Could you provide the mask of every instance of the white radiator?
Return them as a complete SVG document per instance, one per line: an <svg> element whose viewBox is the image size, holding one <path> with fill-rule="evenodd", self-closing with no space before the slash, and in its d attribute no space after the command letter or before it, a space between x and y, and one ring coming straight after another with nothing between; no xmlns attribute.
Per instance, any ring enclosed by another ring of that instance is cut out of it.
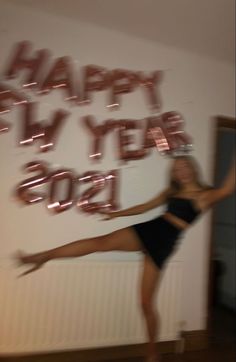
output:
<svg viewBox="0 0 236 362"><path fill-rule="evenodd" d="M55 261L48 264L42 269L23 278L15 278L20 271L0 263L0 355L17 353L49 351L132 344L145 342L145 331L138 301L139 291L140 261L86 261L76 259L63 261ZM182 262L169 262L159 292L158 306L162 321L161 326L160 340L173 340L177 338L178 331L181 320L180 311L180 306L182 295Z"/></svg>

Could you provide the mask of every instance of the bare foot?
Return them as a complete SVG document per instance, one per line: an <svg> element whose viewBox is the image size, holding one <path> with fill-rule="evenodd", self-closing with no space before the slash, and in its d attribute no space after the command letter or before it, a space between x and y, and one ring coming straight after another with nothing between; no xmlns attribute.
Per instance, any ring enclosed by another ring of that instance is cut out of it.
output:
<svg viewBox="0 0 236 362"><path fill-rule="evenodd" d="M33 264L34 266L26 271L22 273L17 277L20 277L26 275L32 272L37 270L42 267L44 263L48 260L46 257L46 253L27 254L19 250L13 256L14 258L17 262L18 266L21 266L27 264Z"/></svg>

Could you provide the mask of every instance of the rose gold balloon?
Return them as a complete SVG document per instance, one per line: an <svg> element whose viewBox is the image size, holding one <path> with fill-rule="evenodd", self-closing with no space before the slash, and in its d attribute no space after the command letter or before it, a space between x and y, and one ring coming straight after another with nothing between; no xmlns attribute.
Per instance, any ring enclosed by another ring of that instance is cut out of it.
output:
<svg viewBox="0 0 236 362"><path fill-rule="evenodd" d="M106 178L106 182L108 185L109 189L109 193L107 202L104 204L103 209L107 210L114 211L120 208L119 201L118 202L119 196L119 187L120 189L119 180L119 170L112 170L104 177Z"/></svg>
<svg viewBox="0 0 236 362"><path fill-rule="evenodd" d="M72 207L73 203L75 181L74 176L72 171L68 170L60 169L62 170L58 170L50 175L50 180L51 182L49 196L49 202L47 206L48 209L54 211L52 212L59 213L65 211ZM62 200L57 200L59 199L58 194L58 187L61 181L67 181L66 195L64 199Z"/></svg>
<svg viewBox="0 0 236 362"><path fill-rule="evenodd" d="M69 113L63 110L56 110L52 116L52 121L50 125L46 125L35 121L35 112L37 104L32 102L26 104L23 110L22 117L22 134L20 138L20 145L31 145L35 140L40 139L42 140L42 144L40 146L40 152L46 152L51 150L54 148L58 138L58 135L65 121L65 120Z"/></svg>
<svg viewBox="0 0 236 362"><path fill-rule="evenodd" d="M108 74L106 69L95 65L89 65L84 67L83 84L84 86L82 100L79 101L80 104L89 104L91 101L91 92L105 90L108 86Z"/></svg>
<svg viewBox="0 0 236 362"><path fill-rule="evenodd" d="M11 127L11 125L3 120L0 119L0 134L3 133L8 132Z"/></svg>
<svg viewBox="0 0 236 362"><path fill-rule="evenodd" d="M119 143L118 150L118 159L126 161L131 160L135 160L143 158L146 154L145 148L133 150L127 149L127 146L129 146L133 144L133 142L134 138L129 133L130 130L140 129L140 125L137 121L131 120L120 120L120 125L118 131L118 145Z"/></svg>
<svg viewBox="0 0 236 362"><path fill-rule="evenodd" d="M111 120L107 120L107 121L100 125L95 125L94 121L94 117L90 116L82 117L82 121L84 125L89 132L92 136L92 140L91 149L89 156L92 160L99 160L101 159L103 155L104 143L104 139L106 135L110 132L116 127L116 123Z"/></svg>
<svg viewBox="0 0 236 362"><path fill-rule="evenodd" d="M162 115L162 121L166 131L170 152L172 152L177 151L182 149L187 151L192 149L192 140L190 136L183 130L184 122L184 120L181 114L177 112L173 111L169 112L167 112Z"/></svg>
<svg viewBox="0 0 236 362"><path fill-rule="evenodd" d="M96 171L89 171L83 174L79 179L79 183L92 183L92 186L84 192L82 194L77 202L77 206L83 211L87 213L93 213L98 212L102 210L112 210L118 207L117 195L118 191L118 170L112 170L106 175L100 173ZM98 194L105 189L109 190L108 191L108 197L106 201L91 202L91 199L98 195Z"/></svg>
<svg viewBox="0 0 236 362"><path fill-rule="evenodd" d="M160 152L163 154L167 152L165 151L169 151L169 147L168 142L161 127L154 127L150 129L150 131L155 142L157 148L159 152Z"/></svg>
<svg viewBox="0 0 236 362"><path fill-rule="evenodd" d="M46 94L55 89L61 88L65 91L66 95L65 100L77 100L77 96L75 93L73 82L73 73L72 69L71 60L69 57L63 57L56 59L56 60L43 83L41 86L40 94Z"/></svg>
<svg viewBox="0 0 236 362"><path fill-rule="evenodd" d="M144 75L140 71L139 76L139 78L142 85L143 85L146 92L148 103L152 111L156 112L160 110L162 105L160 93L159 88L160 88L160 84L163 78L163 72L161 71L155 71L149 76Z"/></svg>
<svg viewBox="0 0 236 362"><path fill-rule="evenodd" d="M16 191L16 195L18 199L26 205L40 202L45 199L46 195L43 193L36 193L31 191L38 187L43 185L47 182L49 177L48 174L48 169L46 163L42 161L35 161L28 163L24 166L24 170L27 172L37 172L37 175L26 180L22 182L17 186Z"/></svg>
<svg viewBox="0 0 236 362"><path fill-rule="evenodd" d="M9 113L12 107L12 106L25 104L28 101L23 93L21 94L13 89L9 89L9 87L0 83L0 117L1 115L2 114ZM0 134L8 131L12 127L9 123L2 119L0 119Z"/></svg>
<svg viewBox="0 0 236 362"><path fill-rule="evenodd" d="M4 74L7 79L11 79L16 77L18 75L19 71L27 69L29 73L27 77L23 83L23 87L28 88L37 87L40 81L40 73L45 63L49 58L49 54L48 50L43 49L36 52L35 57L28 57L28 54L32 47L30 42L24 41L16 44L12 58Z"/></svg>
<svg viewBox="0 0 236 362"><path fill-rule="evenodd" d="M168 142L166 133L162 123L161 117L160 116L158 117L148 117L147 120L144 143L144 148L149 148L156 147L159 152L163 153L168 152L170 148Z"/></svg>
<svg viewBox="0 0 236 362"><path fill-rule="evenodd" d="M111 92L109 100L109 104L106 106L109 108L113 110L113 109L117 109L120 105L120 101L119 97L120 95L132 92L138 84L138 77L137 73L125 70L115 69L117 70L112 71L110 77L111 88Z"/></svg>
<svg viewBox="0 0 236 362"><path fill-rule="evenodd" d="M92 183L92 186L84 192L82 194L79 199L77 203L77 205L82 211L90 213L94 213L95 212L101 208L103 204L102 202L91 202L90 200L104 189L105 185L105 180L104 176L97 171L89 171L84 173L80 178L79 176L79 182L82 183Z"/></svg>
<svg viewBox="0 0 236 362"><path fill-rule="evenodd" d="M0 84L0 114L2 114L10 112L11 108L16 105L21 105L27 103L28 100L26 96L23 92L19 92L8 86L1 83Z"/></svg>
<svg viewBox="0 0 236 362"><path fill-rule="evenodd" d="M148 117L147 119L146 117L146 124L144 132L143 147L146 149L155 147L156 145L155 141L151 132L151 128L153 127L153 119L152 117Z"/></svg>

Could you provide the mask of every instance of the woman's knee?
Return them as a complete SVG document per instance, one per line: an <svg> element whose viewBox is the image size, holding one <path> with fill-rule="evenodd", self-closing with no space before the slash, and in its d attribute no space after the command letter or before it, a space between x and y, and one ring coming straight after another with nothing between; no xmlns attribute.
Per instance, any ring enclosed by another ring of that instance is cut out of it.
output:
<svg viewBox="0 0 236 362"><path fill-rule="evenodd" d="M155 310L154 306L154 302L153 297L146 296L142 296L141 299L141 306L142 310L145 314L149 314L154 312Z"/></svg>
<svg viewBox="0 0 236 362"><path fill-rule="evenodd" d="M97 247L98 251L111 251L113 248L114 247L111 242L111 234L106 234L108 235L104 235L100 237L98 237L97 242Z"/></svg>

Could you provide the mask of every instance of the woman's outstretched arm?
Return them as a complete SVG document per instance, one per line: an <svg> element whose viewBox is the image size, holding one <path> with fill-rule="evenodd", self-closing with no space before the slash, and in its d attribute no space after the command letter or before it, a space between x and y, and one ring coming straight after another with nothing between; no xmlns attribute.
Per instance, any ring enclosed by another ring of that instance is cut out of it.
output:
<svg viewBox="0 0 236 362"><path fill-rule="evenodd" d="M141 204L122 210L111 212L103 213L106 214L108 219L115 218L115 217L128 216L140 214L157 207L160 206L165 203L170 192L170 190L166 189L155 197L148 201L148 202Z"/></svg>
<svg viewBox="0 0 236 362"><path fill-rule="evenodd" d="M235 190L235 156L234 158L231 167L226 176L222 184L219 188L207 192L206 199L207 206L211 206L217 202L231 195Z"/></svg>

